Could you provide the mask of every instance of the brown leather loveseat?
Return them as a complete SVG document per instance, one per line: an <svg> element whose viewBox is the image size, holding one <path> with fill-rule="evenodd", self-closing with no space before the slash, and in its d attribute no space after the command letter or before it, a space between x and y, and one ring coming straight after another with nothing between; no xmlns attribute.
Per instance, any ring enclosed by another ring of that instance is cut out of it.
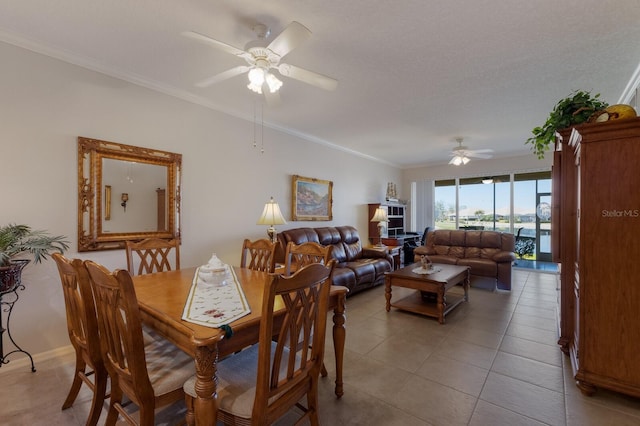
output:
<svg viewBox="0 0 640 426"><path fill-rule="evenodd" d="M513 234L494 231L472 230L467 231L461 230L435 230L429 232L424 246L417 247L414 251L415 261L419 261L421 255L427 255L433 263L455 264L470 267L472 285L485 288L511 290L511 279L512 263L515 259L514 249L515 239Z"/></svg>
<svg viewBox="0 0 640 426"><path fill-rule="evenodd" d="M365 289L384 283L385 273L393 270L393 259L386 252L363 247L357 229L351 226L340 226L336 227L300 228L285 230L278 233L277 237L280 244L276 251L275 259L277 263L285 263L284 254L287 243L301 244L307 242L315 242L324 246L333 245L332 256L337 262L333 277L333 284L347 287L349 291L348 295L352 295Z"/></svg>

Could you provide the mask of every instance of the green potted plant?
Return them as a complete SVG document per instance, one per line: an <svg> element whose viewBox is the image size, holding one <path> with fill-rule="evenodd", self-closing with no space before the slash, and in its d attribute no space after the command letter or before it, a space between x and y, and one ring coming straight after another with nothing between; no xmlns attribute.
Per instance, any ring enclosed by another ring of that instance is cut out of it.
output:
<svg viewBox="0 0 640 426"><path fill-rule="evenodd" d="M32 230L28 225L22 225L11 224L0 227L0 294L12 291L20 284L20 278L22 270L31 259L20 258L24 255L30 254L35 263L39 263L54 251L62 253L69 248L69 244L64 236L51 236L47 232Z"/></svg>
<svg viewBox="0 0 640 426"><path fill-rule="evenodd" d="M570 96L559 101L551 112L544 125L540 127L536 127L532 130L533 136L528 139L524 144L530 144L533 152L539 159L543 159L545 153L551 144L555 143L555 135L557 130L564 129L585 122L597 111L607 108L608 104L599 99L600 94L592 95L587 91L575 91Z"/></svg>

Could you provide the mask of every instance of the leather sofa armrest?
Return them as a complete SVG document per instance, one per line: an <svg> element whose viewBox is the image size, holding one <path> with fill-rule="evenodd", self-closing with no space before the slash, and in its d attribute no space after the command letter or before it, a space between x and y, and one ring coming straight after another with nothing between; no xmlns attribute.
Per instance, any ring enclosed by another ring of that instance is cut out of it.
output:
<svg viewBox="0 0 640 426"><path fill-rule="evenodd" d="M414 255L432 255L437 254L431 250L426 246L419 246L414 249Z"/></svg>
<svg viewBox="0 0 640 426"><path fill-rule="evenodd" d="M363 249L362 247L362 257L365 258L386 258L387 254L385 250L378 250L364 247Z"/></svg>
<svg viewBox="0 0 640 426"><path fill-rule="evenodd" d="M503 262L511 262L516 260L515 253L506 251L501 251L493 256L493 260L500 263Z"/></svg>
<svg viewBox="0 0 640 426"><path fill-rule="evenodd" d="M388 254L386 250L378 250L364 247L362 250L362 258L382 258L386 259L391 265L393 269L394 263L393 257L389 254Z"/></svg>

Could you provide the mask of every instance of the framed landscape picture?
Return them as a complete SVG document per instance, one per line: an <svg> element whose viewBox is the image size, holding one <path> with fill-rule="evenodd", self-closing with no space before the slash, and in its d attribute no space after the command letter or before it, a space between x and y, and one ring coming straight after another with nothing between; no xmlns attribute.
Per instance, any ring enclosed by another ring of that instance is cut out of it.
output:
<svg viewBox="0 0 640 426"><path fill-rule="evenodd" d="M292 220L297 221L328 221L332 220L332 190L333 182L330 181L293 175L292 180Z"/></svg>

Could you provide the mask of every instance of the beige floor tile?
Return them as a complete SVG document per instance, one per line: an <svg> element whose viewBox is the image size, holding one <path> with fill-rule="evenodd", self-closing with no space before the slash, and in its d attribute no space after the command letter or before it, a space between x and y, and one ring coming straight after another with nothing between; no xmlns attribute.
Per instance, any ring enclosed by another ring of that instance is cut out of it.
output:
<svg viewBox="0 0 640 426"><path fill-rule="evenodd" d="M388 395L390 403L407 412L434 425L447 426L467 425L471 417L477 398L454 389L426 379L413 375L406 383L401 392Z"/></svg>
<svg viewBox="0 0 640 426"><path fill-rule="evenodd" d="M565 411L563 394L519 380L496 373L490 372L485 385L480 395L480 399L522 415L550 425L565 425Z"/></svg>
<svg viewBox="0 0 640 426"><path fill-rule="evenodd" d="M521 313L514 313L514 314L511 320L511 324L529 326L535 328L539 328L545 330L556 332L558 328L556 319L545 318L541 318L536 316L529 315Z"/></svg>
<svg viewBox="0 0 640 426"><path fill-rule="evenodd" d="M492 349L496 349L500 346L503 334L487 331L469 327L464 324L456 324L454 329L450 335L456 339L482 346Z"/></svg>
<svg viewBox="0 0 640 426"><path fill-rule="evenodd" d="M558 338L556 330L546 330L535 327L528 326L515 323L510 323L509 327L507 328L506 335L534 341L540 343L551 345L556 344Z"/></svg>
<svg viewBox="0 0 640 426"><path fill-rule="evenodd" d="M617 408L612 408L615 404L604 405L589 397L582 398L577 395L567 395L566 399L567 415L567 426L635 426L640 425L640 411L636 412L635 415L630 413L630 409L622 410ZM640 407L640 400L638 404Z"/></svg>
<svg viewBox="0 0 640 426"><path fill-rule="evenodd" d="M319 387L320 425L365 426L433 426L428 423L392 405L388 401L372 397L370 394L348 384L345 387L345 397L338 399L333 393L333 388L322 383ZM288 426L293 424L292 416L286 416L277 421L276 426Z"/></svg>
<svg viewBox="0 0 640 426"><path fill-rule="evenodd" d="M434 352L435 355L456 360L486 369L490 368L497 351L493 349L456 339L455 337L449 336L442 343Z"/></svg>
<svg viewBox="0 0 640 426"><path fill-rule="evenodd" d="M498 373L555 391L560 393L564 392L564 381L562 368L519 356L503 352L498 352L490 371Z"/></svg>
<svg viewBox="0 0 640 426"><path fill-rule="evenodd" d="M417 375L473 396L478 397L486 380L489 370L448 358L435 355L431 355L416 372Z"/></svg>
<svg viewBox="0 0 640 426"><path fill-rule="evenodd" d="M468 426L544 426L544 424L538 421L521 415L490 403L480 400L477 405Z"/></svg>
<svg viewBox="0 0 640 426"><path fill-rule="evenodd" d="M413 374L399 368L366 357L362 357L354 363L350 362L345 362L343 375L344 383L356 388L372 396L383 400L394 394L400 393L404 384Z"/></svg>
<svg viewBox="0 0 640 426"><path fill-rule="evenodd" d="M430 344L428 340L423 338L419 338L415 335L409 335L403 334L390 337L366 355L372 359L377 360L389 365L411 372L415 372L424 362L429 355L435 350L437 344Z"/></svg>
<svg viewBox="0 0 640 426"><path fill-rule="evenodd" d="M512 336L505 335L500 346L500 351L509 353L532 359L559 367L562 367L562 359L564 356L558 345L555 344L551 345L540 343L534 341Z"/></svg>

